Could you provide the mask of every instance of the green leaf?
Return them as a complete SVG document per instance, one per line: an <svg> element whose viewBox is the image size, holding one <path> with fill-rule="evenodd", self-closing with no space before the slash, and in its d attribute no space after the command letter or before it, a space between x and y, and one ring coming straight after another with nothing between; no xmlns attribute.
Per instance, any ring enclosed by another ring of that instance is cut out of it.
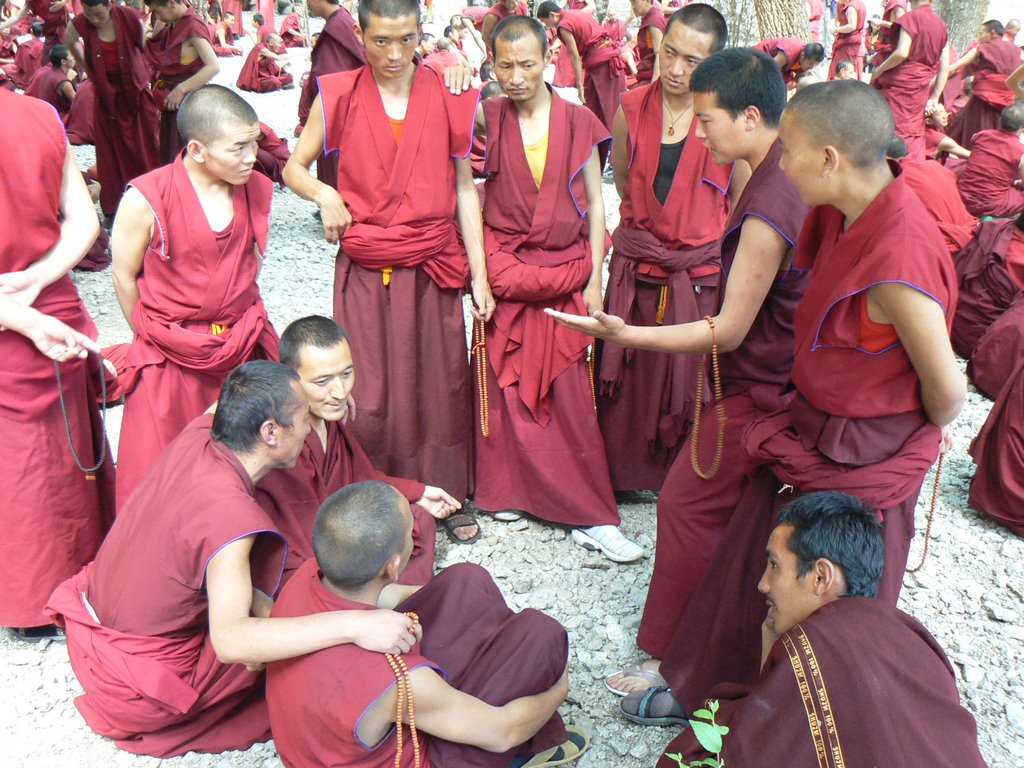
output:
<svg viewBox="0 0 1024 768"><path fill-rule="evenodd" d="M730 732L730 728L727 726L719 724L716 724L718 731L722 736L726 735Z"/></svg>
<svg viewBox="0 0 1024 768"><path fill-rule="evenodd" d="M665 756L671 760L673 760L682 768L683 768L682 755L681 753L665 753Z"/></svg>
<svg viewBox="0 0 1024 768"><path fill-rule="evenodd" d="M711 768L720 768L720 764L717 758L707 758L702 761L699 765L708 766Z"/></svg>
<svg viewBox="0 0 1024 768"><path fill-rule="evenodd" d="M707 705L712 713L717 713L719 709L719 700L708 700Z"/></svg>
<svg viewBox="0 0 1024 768"><path fill-rule="evenodd" d="M711 753L717 754L721 752L722 746L722 736L719 731L718 726L700 721L690 720L690 724L698 741L705 750Z"/></svg>
<svg viewBox="0 0 1024 768"><path fill-rule="evenodd" d="M700 718L709 722L713 720L713 716L712 712L706 709L697 709L692 713L692 717Z"/></svg>

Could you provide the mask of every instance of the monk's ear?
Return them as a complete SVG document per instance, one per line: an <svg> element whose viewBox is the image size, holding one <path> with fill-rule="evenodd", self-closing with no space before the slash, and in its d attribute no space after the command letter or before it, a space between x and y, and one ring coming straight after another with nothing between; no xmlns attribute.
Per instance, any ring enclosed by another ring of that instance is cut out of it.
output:
<svg viewBox="0 0 1024 768"><path fill-rule="evenodd" d="M385 566L382 576L390 583L397 581L402 569L402 553L395 553L390 557Z"/></svg>
<svg viewBox="0 0 1024 768"><path fill-rule="evenodd" d="M359 43L365 47L365 43L364 38L363 31L361 27L357 21L353 26L353 31Z"/></svg>
<svg viewBox="0 0 1024 768"><path fill-rule="evenodd" d="M277 432L279 427L274 420L268 419L261 424L260 429L260 438L266 445L271 446L277 445L278 439Z"/></svg>
<svg viewBox="0 0 1024 768"><path fill-rule="evenodd" d="M762 116L759 109L755 106L746 106L743 113L744 121L744 126L746 130L752 130L762 123Z"/></svg>
<svg viewBox="0 0 1024 768"><path fill-rule="evenodd" d="M192 139L187 142L186 149L187 153L196 163L205 163L205 145L196 139Z"/></svg>
<svg viewBox="0 0 1024 768"><path fill-rule="evenodd" d="M823 170L826 175L834 174L839 170L841 154L836 147L827 144L823 149Z"/></svg>
<svg viewBox="0 0 1024 768"><path fill-rule="evenodd" d="M820 557L813 566L814 578L813 590L817 596L831 599L845 595L847 590L845 575L842 568L826 558Z"/></svg>

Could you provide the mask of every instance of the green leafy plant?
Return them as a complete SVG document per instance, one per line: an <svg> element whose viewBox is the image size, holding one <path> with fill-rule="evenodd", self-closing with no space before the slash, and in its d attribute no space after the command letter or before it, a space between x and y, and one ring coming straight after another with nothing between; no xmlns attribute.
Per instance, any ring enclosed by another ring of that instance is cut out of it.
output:
<svg viewBox="0 0 1024 768"><path fill-rule="evenodd" d="M675 761L680 768L725 768L726 764L721 757L724 736L729 733L729 727L716 722L715 716L719 709L719 702L715 700L708 700L705 708L695 710L688 720L689 725L698 741L705 750L715 756L685 763L681 753L666 753L666 757Z"/></svg>

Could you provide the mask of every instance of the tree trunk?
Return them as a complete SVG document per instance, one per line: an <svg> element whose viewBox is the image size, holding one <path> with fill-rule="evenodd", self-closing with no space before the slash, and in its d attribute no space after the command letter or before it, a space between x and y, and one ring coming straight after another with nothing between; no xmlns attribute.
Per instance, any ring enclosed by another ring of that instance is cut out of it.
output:
<svg viewBox="0 0 1024 768"><path fill-rule="evenodd" d="M729 39L729 47L754 45L759 39L757 21L754 6L754 0L705 0L711 5L718 9L726 19L728 25ZM781 0L786 3L793 0Z"/></svg>
<svg viewBox="0 0 1024 768"><path fill-rule="evenodd" d="M987 3L978 2L978 0L935 0L934 9L946 22L950 35L950 40L957 49L958 54L962 54L966 46L977 37L978 29L986 17Z"/></svg>
<svg viewBox="0 0 1024 768"><path fill-rule="evenodd" d="M753 0L761 39L784 37L793 37L806 41L811 41L807 6L805 0Z"/></svg>

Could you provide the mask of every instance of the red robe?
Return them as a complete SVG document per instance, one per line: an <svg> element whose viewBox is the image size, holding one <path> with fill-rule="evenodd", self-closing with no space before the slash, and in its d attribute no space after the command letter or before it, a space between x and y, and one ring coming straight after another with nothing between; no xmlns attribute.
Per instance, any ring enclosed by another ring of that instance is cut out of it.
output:
<svg viewBox="0 0 1024 768"><path fill-rule="evenodd" d="M0 334L0 354L5 362L0 368L0 433L5 437L0 466L8 486L0 517L4 533L0 545L0 575L6 591L0 605L0 626L31 627L50 622L42 610L50 591L89 561L95 554L113 516L113 466L109 452L100 470L89 474L78 469L70 452L65 423L83 467L94 466L105 441L95 403L96 358L60 363L61 387L56 383L54 362L40 353L28 338L9 330ZM0 227L0 274L23 271L43 256L60 237L59 209L66 144L61 122L50 105L0 89L0 130L9 148L0 154L0 174L11 180L33 179L33 184L0 184L0 206L8 220L19 225ZM42 290L32 307L95 339L98 333L69 275L65 275ZM59 406L61 393L68 411L66 423Z"/></svg>
<svg viewBox="0 0 1024 768"><path fill-rule="evenodd" d="M228 12L233 14L235 21L231 29L235 38L241 37L244 33L243 18L243 5L242 0L222 0L221 4L222 12L226 15Z"/></svg>
<svg viewBox="0 0 1024 768"><path fill-rule="evenodd" d="M65 120L65 127L68 140L72 145L82 145L95 144L95 119L96 105L95 82L91 77L81 82L76 92L76 97L70 108Z"/></svg>
<svg viewBox="0 0 1024 768"><path fill-rule="evenodd" d="M218 57L225 57L240 56L242 53L241 49L230 45L236 37L232 27L229 26L226 21L222 21L217 24L209 26L212 44L215 52ZM217 31L222 28L224 32L225 45L222 46L217 35Z"/></svg>
<svg viewBox="0 0 1024 768"><path fill-rule="evenodd" d="M721 465L716 476L708 481L698 476L692 468L689 442L697 440L700 465L706 469L712 464L717 436L717 419L713 409L706 406L699 433L691 433L668 473L658 498L658 525L655 564L637 640L638 645L655 659L662 657L717 548L734 509L741 497L746 480L741 445L743 432L752 419L760 414L757 405L788 381L793 359L793 313L807 283L807 271L791 268L778 275L739 349L720 357L726 421ZM771 225L790 245L796 243L808 208L778 166L782 146L776 143L753 173L727 223L722 242L723 271L727 275L732 266L744 221L751 216ZM678 557L678 552L688 552L685 558Z"/></svg>
<svg viewBox="0 0 1024 768"><path fill-rule="evenodd" d="M284 184L282 176L284 167L291 155L287 142L279 137L269 126L261 122L260 125L261 133L258 144L256 164L256 169L278 184L283 188Z"/></svg>
<svg viewBox="0 0 1024 768"><path fill-rule="evenodd" d="M388 476L376 470L347 427L339 422L327 422L328 433L326 451L314 430L310 431L294 468L273 470L260 480L256 492L257 501L287 540L289 547L284 574L285 581L307 560L314 558L312 543L312 531L318 509L328 496L347 485L368 480L379 480L391 484L412 502L422 499L425 486L417 481ZM435 522L427 511L420 506L413 506L414 526L414 547L412 556L399 581L404 584L424 584L432 578L435 547Z"/></svg>
<svg viewBox="0 0 1024 768"><path fill-rule="evenodd" d="M39 99L48 103L56 109L63 121L66 117L70 109L71 103L60 89L60 85L65 82L71 82L67 73L60 68L48 65L37 70L25 91L25 95Z"/></svg>
<svg viewBox="0 0 1024 768"><path fill-rule="evenodd" d="M844 215L831 205L813 208L802 228L794 266L811 269L810 281L794 315L795 355L791 379L796 391L762 403L765 414L753 420L743 435L743 458L751 478L703 578L662 661L661 671L686 709L698 705L714 685L727 680L749 685L757 679L764 601L756 587L764 568L764 551L778 506L802 491L835 490L855 495L881 513L886 556L878 598L894 604L898 598L913 532L914 507L926 474L938 455L941 429L927 421L920 400L920 380L894 330L888 332L895 341L879 351L865 349L866 289L882 282L904 282L939 303L950 326L957 297L955 272L938 229L900 176L887 186L848 229L842 230Z"/></svg>
<svg viewBox="0 0 1024 768"><path fill-rule="evenodd" d="M273 597L278 588L286 546L254 499L252 480L235 455L209 435L213 416L203 415L188 426L129 498L93 563L56 588L46 610L66 628L68 652L75 673L85 692L74 702L90 727L128 752L166 758L190 751L215 752L244 748L270 737L269 720L260 682L263 676L240 665L219 662L208 631L208 598L205 587L207 563L223 547L246 536L257 536L250 559L253 587Z"/></svg>
<svg viewBox="0 0 1024 768"><path fill-rule="evenodd" d="M560 326L542 312L546 308L586 315L581 291L591 277L592 263L582 170L596 146L610 138L604 126L585 108L567 103L553 93L549 122L547 154L541 187L537 189L526 160L515 107L508 99L492 99L483 103L487 124L487 154L484 218L489 281L497 299L494 315L486 327L487 373L490 431L486 438L474 429L475 505L485 510L521 509L542 520L577 526L620 523L595 410L586 356L589 339L581 333Z"/></svg>
<svg viewBox="0 0 1024 768"><path fill-rule="evenodd" d="M667 18L662 8L658 2L654 2L649 10L640 20L637 35L636 55L638 60L636 77L638 85L648 84L652 80L655 61L658 51L652 47L651 28L656 28L664 32L667 22Z"/></svg>
<svg viewBox="0 0 1024 768"><path fill-rule="evenodd" d="M800 57L806 43L798 38L785 37L762 40L753 47L763 52L774 58L780 52L786 56L786 62L781 69L787 87L794 83L799 75L804 74L800 65Z"/></svg>
<svg viewBox="0 0 1024 768"><path fill-rule="evenodd" d="M282 21L279 33L287 47L303 47L305 43L300 27L300 20L297 13L291 12L286 15Z"/></svg>
<svg viewBox="0 0 1024 768"><path fill-rule="evenodd" d="M905 31L911 38L911 46L908 58L898 66L880 75L875 84L887 101L892 111L895 122L895 132L907 143L908 157L915 160L925 160L925 107L929 97L932 81L939 69L941 55L948 42L948 31L944 21L933 10L930 4L925 3L905 14L893 23L893 29Z"/></svg>
<svg viewBox="0 0 1024 768"><path fill-rule="evenodd" d="M14 57L14 63L5 67L4 70L9 78L14 82L17 87L23 90L27 87L32 77L42 64L41 56L44 43L43 38L32 38L19 45Z"/></svg>
<svg viewBox="0 0 1024 768"><path fill-rule="evenodd" d="M966 207L973 215L980 216L1009 217L1018 215L1024 208L1024 189L1012 185L1018 177L1020 163L1024 153L1024 145L1020 140L1019 134L999 129L981 131L975 135L971 154L958 178L957 185Z"/></svg>
<svg viewBox="0 0 1024 768"><path fill-rule="evenodd" d="M526 16L530 15L529 6L524 2L519 2L513 12L507 11L500 0L496 0L490 8L485 8L483 16L479 22L474 22L477 27L484 33L485 41L489 44L489 37L497 23L506 18L513 15ZM490 22L486 17L491 17Z"/></svg>
<svg viewBox="0 0 1024 768"><path fill-rule="evenodd" d="M952 138L968 150L972 150L973 138L981 130L998 129L1000 112L1014 102L1014 95L1005 83L1008 76L1021 65L1021 49L1011 42L999 39L979 44L976 61L964 72L973 76L971 97L963 108L950 121L947 132Z"/></svg>
<svg viewBox="0 0 1024 768"><path fill-rule="evenodd" d="M909 186L932 216L944 238L951 257L960 251L970 240L978 223L976 218L969 213L963 203L956 185L956 175L935 160L915 160L905 157L900 162L904 178Z"/></svg>
<svg viewBox="0 0 1024 768"><path fill-rule="evenodd" d="M652 185L658 168L662 126L661 84L657 82L628 92L622 100L630 141L629 176L620 207L620 225L612 237L614 245L604 309L636 325L656 325L660 297L665 296L664 324L685 323L713 313L718 301L719 268L719 242L729 213L727 193L733 166L718 166L691 129L664 205L655 196ZM625 349L613 344L599 344L598 412L615 490L659 489L687 430L692 413L699 361L695 357ZM686 216L677 215L680 210L691 212Z"/></svg>
<svg viewBox="0 0 1024 768"><path fill-rule="evenodd" d="M265 43L260 43L251 49L240 71L236 84L239 89L244 90L264 93L282 89L292 84L293 80L292 75L284 70L274 59L260 55L265 51L271 51Z"/></svg>
<svg viewBox="0 0 1024 768"><path fill-rule="evenodd" d="M100 40L96 28L81 14L72 21L83 43L87 73L95 91L93 98L98 117L93 123L98 175L101 186L101 208L106 216L113 216L128 182L133 178L151 170L159 164L158 145L159 117L149 85L149 67L146 57L143 25L135 11L128 7L111 5L111 13L115 30L115 40L110 44Z"/></svg>
<svg viewBox="0 0 1024 768"><path fill-rule="evenodd" d="M165 99L177 85L189 79L205 65L198 56L187 64L182 61L182 47L191 39L200 38L212 43L209 29L191 6L185 15L175 23L166 28L154 53L155 72L153 82L153 94L160 112L160 162L164 164L172 162L185 146L185 142L177 131L176 110L165 109Z"/></svg>
<svg viewBox="0 0 1024 768"><path fill-rule="evenodd" d="M515 614L507 605L489 574L477 564L459 563L446 569L396 610L417 612L423 627L423 641L402 657L410 670L426 665L438 671L449 685L496 707L516 698L545 691L561 677L568 651L567 633L557 621L531 608ZM360 717L395 681L395 675L384 656L347 643L294 659L268 664L267 695L276 746L287 765L297 768L343 765L358 768L391 768L395 763L397 735L394 728L378 746L366 747L355 734ZM480 768L506 768L518 752L530 754L561 744L568 738L560 715L556 712L528 742L501 754L438 739L418 730L423 766L476 766ZM288 582L274 608L273 616L299 616L328 610L369 610L373 607L338 596L323 585L315 561L310 561ZM403 768L412 768L414 754L409 726L404 726Z"/></svg>
<svg viewBox="0 0 1024 768"><path fill-rule="evenodd" d="M418 67L402 129L402 141L396 145L372 72L366 67L318 78L326 121L325 151L340 158L338 187L352 214L353 224L344 234L336 263L333 316L349 334L354 358L360 361L362 374L354 395L361 408L353 430L375 466L390 474L418 478L464 499L469 488L471 394L462 300L469 265L455 228L455 172L451 157L464 158L469 155L478 93L473 89L457 97L450 94L436 73Z"/></svg>
<svg viewBox="0 0 1024 768"><path fill-rule="evenodd" d="M809 24L812 40L815 42L821 42L820 38L821 28L821 20L824 14L824 4L822 0L808 0L809 10Z"/></svg>
<svg viewBox="0 0 1024 768"><path fill-rule="evenodd" d="M847 24L846 15L848 9L856 10L857 17L857 28L850 32L840 35L834 39L828 78L833 80L836 75L836 67L839 61L848 60L852 62L855 68L857 79L860 79L863 71L863 58L861 54L863 39L863 32L867 18L864 3L860 0L838 0L836 11L834 25L839 26Z"/></svg>
<svg viewBox="0 0 1024 768"><path fill-rule="evenodd" d="M66 29L70 19L69 8L65 4L55 10L50 11L50 7L55 4L50 0L26 0L30 15L36 17L42 21L43 25L44 43L40 58L41 63L48 62L50 50L57 44L63 44Z"/></svg>
<svg viewBox="0 0 1024 768"><path fill-rule="evenodd" d="M260 36L261 40L265 40L267 34L275 32L276 28L275 19L275 14L276 4L275 0L257 0L257 12L263 16L264 20L264 24L260 31Z"/></svg>
<svg viewBox="0 0 1024 768"><path fill-rule="evenodd" d="M872 62L877 66L884 62L897 46L900 34L900 27L895 24L894 14L896 9L901 8L905 16L908 9L908 0L886 0L882 10L882 20L894 24L887 30L880 30L878 34L878 41L875 46Z"/></svg>
<svg viewBox="0 0 1024 768"><path fill-rule="evenodd" d="M624 63L620 56L621 44L612 41L602 27L590 14L580 10L571 10L567 8L562 10L557 30L567 30L574 38L581 60L584 77L584 93L587 106L611 132L615 114L618 110L625 87Z"/></svg>
<svg viewBox="0 0 1024 768"><path fill-rule="evenodd" d="M138 480L179 432L217 399L224 377L235 367L246 360L277 357L277 335L271 325L256 282L268 232L272 182L256 171L245 185L234 187L234 220L223 233L212 232L181 158L132 182L153 210L156 221L138 278L139 298L131 316L135 334L120 381L126 393L118 465L118 496L120 509Z"/></svg>
<svg viewBox="0 0 1024 768"><path fill-rule="evenodd" d="M829 602L791 629L774 646L754 686L722 684L708 694L720 704L715 721L731 728L722 740L721 761L737 766L780 765L824 767L893 765L902 755L915 764L947 768L985 768L974 718L960 703L954 670L938 643L916 619L883 602L864 597L848 597ZM685 730L663 751L682 754L688 762L713 757L697 743L693 729ZM678 763L662 755L657 768L677 768Z"/></svg>
<svg viewBox="0 0 1024 768"><path fill-rule="evenodd" d="M991 399L995 400L1024 356L1024 292L1018 296L1016 301L989 326L979 340L967 368L967 374L977 389ZM1016 245L1017 249L1024 250L1024 238L1017 238Z"/></svg>

